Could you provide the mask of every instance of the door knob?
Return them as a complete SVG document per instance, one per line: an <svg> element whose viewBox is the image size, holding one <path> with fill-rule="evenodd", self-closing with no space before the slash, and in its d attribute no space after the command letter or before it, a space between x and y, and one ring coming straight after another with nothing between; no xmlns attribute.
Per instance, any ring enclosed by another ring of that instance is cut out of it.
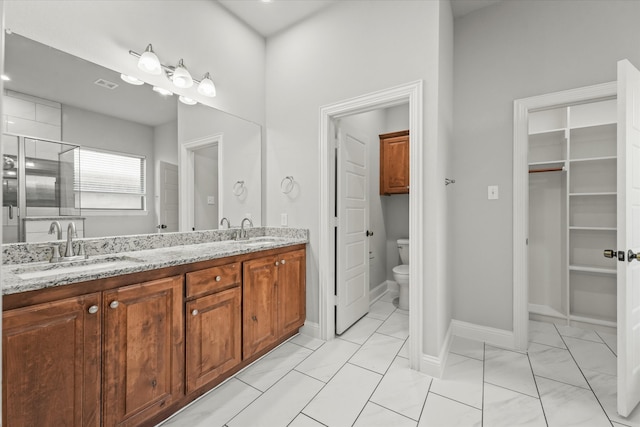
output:
<svg viewBox="0 0 640 427"><path fill-rule="evenodd" d="M639 261L640 261L638 258L638 254L634 253L630 248L627 253L627 258L628 262L630 262L634 260Z"/></svg>
<svg viewBox="0 0 640 427"><path fill-rule="evenodd" d="M168 226L164 224L160 224L159 226L158 224L156 228L161 229L166 229L167 227Z"/></svg>
<svg viewBox="0 0 640 427"><path fill-rule="evenodd" d="M366 235L367 237L375 235L374 234L374 232L372 231L367 230L366 233Z"/></svg>
<svg viewBox="0 0 640 427"><path fill-rule="evenodd" d="M617 252L615 250L609 249L605 249L603 255L607 258L613 258L617 256Z"/></svg>

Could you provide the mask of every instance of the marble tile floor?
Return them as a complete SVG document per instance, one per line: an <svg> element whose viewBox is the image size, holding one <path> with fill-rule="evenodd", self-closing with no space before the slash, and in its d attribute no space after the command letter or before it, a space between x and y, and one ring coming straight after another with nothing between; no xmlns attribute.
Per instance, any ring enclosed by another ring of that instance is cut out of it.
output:
<svg viewBox="0 0 640 427"><path fill-rule="evenodd" d="M407 356L408 313L394 308L391 295L385 295L372 305L372 311L336 340L325 342L299 334L163 423L161 427L274 427L337 426L371 427L436 426L448 427L463 426L640 427L640 408L626 419L616 415L615 339L597 332L530 321L530 345L527 353L512 351L458 337L453 338L443 378L437 379L409 369Z"/></svg>

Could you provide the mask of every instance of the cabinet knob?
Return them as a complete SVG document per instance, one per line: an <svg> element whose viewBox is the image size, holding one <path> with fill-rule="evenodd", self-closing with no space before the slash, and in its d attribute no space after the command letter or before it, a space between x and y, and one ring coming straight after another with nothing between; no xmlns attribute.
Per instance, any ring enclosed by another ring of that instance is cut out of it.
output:
<svg viewBox="0 0 640 427"><path fill-rule="evenodd" d="M90 314L94 314L98 312L98 306L96 305L91 305L93 306L89 307L88 311Z"/></svg>
<svg viewBox="0 0 640 427"><path fill-rule="evenodd" d="M281 260L281 264L285 265L283 264L285 264L285 260L283 260L285 259Z"/></svg>
<svg viewBox="0 0 640 427"><path fill-rule="evenodd" d="M192 310L191 314L194 316L195 316L199 313L197 309L193 309L195 310Z"/></svg>
<svg viewBox="0 0 640 427"><path fill-rule="evenodd" d="M217 282L221 281L221 276L216 276L215 281L216 279L216 283Z"/></svg>
<svg viewBox="0 0 640 427"><path fill-rule="evenodd" d="M279 261L276 261L275 264L277 266L280 264Z"/></svg>
<svg viewBox="0 0 640 427"><path fill-rule="evenodd" d="M253 321L257 321L257 317L255 315L251 315L253 316L251 317Z"/></svg>
<svg viewBox="0 0 640 427"><path fill-rule="evenodd" d="M113 301L110 303L110 307L113 309L117 308L119 305L118 301Z"/></svg>

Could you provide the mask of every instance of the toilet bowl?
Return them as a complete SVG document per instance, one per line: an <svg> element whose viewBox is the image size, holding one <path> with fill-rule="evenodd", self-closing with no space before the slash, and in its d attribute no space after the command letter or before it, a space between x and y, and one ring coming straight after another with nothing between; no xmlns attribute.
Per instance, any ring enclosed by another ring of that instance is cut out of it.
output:
<svg viewBox="0 0 640 427"><path fill-rule="evenodd" d="M397 242L402 264L393 268L393 272L394 280L398 283L399 291L398 308L405 310L409 310L409 239L398 239Z"/></svg>

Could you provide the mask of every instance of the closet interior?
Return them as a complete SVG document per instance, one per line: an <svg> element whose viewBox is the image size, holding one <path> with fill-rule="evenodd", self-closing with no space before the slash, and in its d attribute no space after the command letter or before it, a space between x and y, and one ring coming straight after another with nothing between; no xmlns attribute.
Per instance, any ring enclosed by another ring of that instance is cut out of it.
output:
<svg viewBox="0 0 640 427"><path fill-rule="evenodd" d="M529 312L531 318L573 325L586 324L609 328L616 328L616 260L603 257L603 250L616 248L617 136L617 121L616 98L532 112L529 117L528 159L529 165L529 266Z"/></svg>

